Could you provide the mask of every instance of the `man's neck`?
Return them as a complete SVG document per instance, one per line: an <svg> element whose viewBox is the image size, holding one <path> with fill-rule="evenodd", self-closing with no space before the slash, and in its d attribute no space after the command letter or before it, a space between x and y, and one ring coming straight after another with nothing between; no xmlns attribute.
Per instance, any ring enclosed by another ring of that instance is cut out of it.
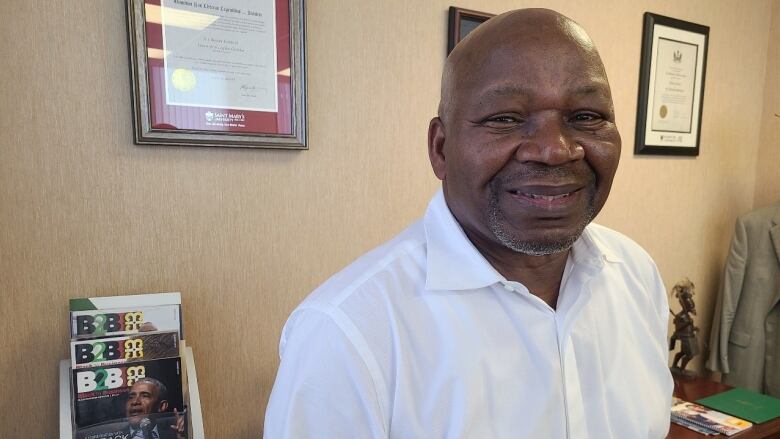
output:
<svg viewBox="0 0 780 439"><path fill-rule="evenodd" d="M558 297L569 251L551 255L541 256L518 255L511 265L497 261L489 261L501 274L509 280L520 282L528 289L530 293L538 297L548 304L552 309L556 309Z"/></svg>

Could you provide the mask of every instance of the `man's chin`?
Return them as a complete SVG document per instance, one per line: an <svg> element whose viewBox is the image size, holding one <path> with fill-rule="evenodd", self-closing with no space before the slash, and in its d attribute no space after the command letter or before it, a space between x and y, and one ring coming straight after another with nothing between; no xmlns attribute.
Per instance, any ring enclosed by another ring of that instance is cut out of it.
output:
<svg viewBox="0 0 780 439"><path fill-rule="evenodd" d="M554 240L546 240L530 241L512 240L502 241L503 244L515 252L531 256L544 256L551 255L568 251L578 238L578 236L570 236Z"/></svg>
<svg viewBox="0 0 780 439"><path fill-rule="evenodd" d="M577 227L560 230L552 230L542 231L538 233L522 233L504 224L498 224L494 223L489 225L490 229L497 241L507 248L515 252L532 256L545 256L568 251L581 234L584 228Z"/></svg>
<svg viewBox="0 0 780 439"><path fill-rule="evenodd" d="M502 211L496 209L489 212L487 223L488 228L498 242L505 247L519 253L534 256L548 255L568 251L574 243L581 235L583 231L593 218L593 210L590 208L577 218L568 218L564 220L509 222Z"/></svg>

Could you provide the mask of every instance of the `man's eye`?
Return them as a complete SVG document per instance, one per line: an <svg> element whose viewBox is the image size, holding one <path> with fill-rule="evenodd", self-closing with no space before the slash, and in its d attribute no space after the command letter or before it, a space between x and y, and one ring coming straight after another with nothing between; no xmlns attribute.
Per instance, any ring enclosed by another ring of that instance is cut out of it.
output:
<svg viewBox="0 0 780 439"><path fill-rule="evenodd" d="M583 123L597 123L602 121L603 117L597 113L587 112L583 112L577 113L572 117L572 122Z"/></svg>
<svg viewBox="0 0 780 439"><path fill-rule="evenodd" d="M522 122L522 120L518 117L510 115L498 115L486 119L483 123L486 126L494 128L504 128L514 126Z"/></svg>

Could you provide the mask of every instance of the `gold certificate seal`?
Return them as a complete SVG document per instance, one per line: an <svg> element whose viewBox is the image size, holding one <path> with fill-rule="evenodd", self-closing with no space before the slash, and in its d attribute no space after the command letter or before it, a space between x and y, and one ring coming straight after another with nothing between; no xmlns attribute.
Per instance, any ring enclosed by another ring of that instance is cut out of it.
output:
<svg viewBox="0 0 780 439"><path fill-rule="evenodd" d="M668 112L667 106L663 105L660 107L659 113L661 118L665 118L667 116Z"/></svg>
<svg viewBox="0 0 780 439"><path fill-rule="evenodd" d="M184 92L188 92L192 90L196 87L197 81L196 77L194 73L188 69L183 68L179 68L174 70L171 76L171 81L174 87L178 90Z"/></svg>

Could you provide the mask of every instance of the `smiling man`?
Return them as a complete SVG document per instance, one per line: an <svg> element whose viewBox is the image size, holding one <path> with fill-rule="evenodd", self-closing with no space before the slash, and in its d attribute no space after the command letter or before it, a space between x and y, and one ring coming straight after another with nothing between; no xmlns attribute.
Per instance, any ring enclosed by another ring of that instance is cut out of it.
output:
<svg viewBox="0 0 780 439"><path fill-rule="evenodd" d="M282 333L280 368L266 413L265 434L267 438L662 438L668 432L672 385L666 349L668 303L663 285L653 261L639 246L619 233L591 223L606 201L619 160L621 144L605 69L591 40L579 25L553 11L533 9L508 12L484 23L457 46L446 62L438 117L431 120L428 137L429 155L434 173L442 182L442 190L433 198L424 217L393 240L359 259L313 292L291 315Z"/></svg>

